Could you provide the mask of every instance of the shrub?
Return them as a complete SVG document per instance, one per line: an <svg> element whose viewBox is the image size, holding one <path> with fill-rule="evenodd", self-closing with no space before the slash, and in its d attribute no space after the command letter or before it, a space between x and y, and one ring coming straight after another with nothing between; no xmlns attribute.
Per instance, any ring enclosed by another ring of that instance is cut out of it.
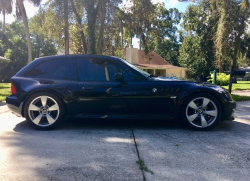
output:
<svg viewBox="0 0 250 181"><path fill-rule="evenodd" d="M216 84L222 86L228 86L230 82L230 75L226 75L225 73L217 73L216 80ZM207 80L207 82L213 82L213 74L211 74L211 79Z"/></svg>

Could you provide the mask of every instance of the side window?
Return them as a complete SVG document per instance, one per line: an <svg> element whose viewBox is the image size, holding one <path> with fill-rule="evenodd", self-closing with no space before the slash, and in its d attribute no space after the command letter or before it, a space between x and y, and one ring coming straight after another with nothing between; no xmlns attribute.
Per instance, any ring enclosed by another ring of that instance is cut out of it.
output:
<svg viewBox="0 0 250 181"><path fill-rule="evenodd" d="M92 81L101 82L110 81L109 78L109 76L107 70L107 65L104 59L96 59L92 58L90 59L77 59L77 63L79 79L81 81Z"/></svg>
<svg viewBox="0 0 250 181"><path fill-rule="evenodd" d="M34 69L29 70L22 75L28 77L41 78L52 79L71 80L77 80L76 64L74 59L53 59L51 60L47 60L42 62L33 68Z"/></svg>
<svg viewBox="0 0 250 181"><path fill-rule="evenodd" d="M115 73L120 72L118 73L122 73L125 81L136 81L143 80L142 76L139 76L141 75L135 73L130 67L117 63L113 62L109 62L108 66L109 68L109 72L111 81L114 81L114 77Z"/></svg>

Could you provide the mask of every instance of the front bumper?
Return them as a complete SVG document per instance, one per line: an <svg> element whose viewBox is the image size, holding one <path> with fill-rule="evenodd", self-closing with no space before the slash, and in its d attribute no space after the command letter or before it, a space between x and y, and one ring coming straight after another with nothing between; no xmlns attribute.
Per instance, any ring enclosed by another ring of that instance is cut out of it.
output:
<svg viewBox="0 0 250 181"><path fill-rule="evenodd" d="M19 100L16 96L12 95L6 98L6 103L9 109L16 115L20 117L23 117L22 112L23 102Z"/></svg>
<svg viewBox="0 0 250 181"><path fill-rule="evenodd" d="M222 119L223 121L227 121L230 120L230 121L235 119L234 114L234 112L236 108L236 102L234 101L230 101L226 103L223 105L223 111L224 113Z"/></svg>

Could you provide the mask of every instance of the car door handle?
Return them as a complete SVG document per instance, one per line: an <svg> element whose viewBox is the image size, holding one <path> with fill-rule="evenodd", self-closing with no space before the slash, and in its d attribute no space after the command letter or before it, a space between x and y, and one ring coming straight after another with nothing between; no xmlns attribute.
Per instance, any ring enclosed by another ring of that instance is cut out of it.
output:
<svg viewBox="0 0 250 181"><path fill-rule="evenodd" d="M92 87L83 87L81 88L85 91L90 91L94 88Z"/></svg>

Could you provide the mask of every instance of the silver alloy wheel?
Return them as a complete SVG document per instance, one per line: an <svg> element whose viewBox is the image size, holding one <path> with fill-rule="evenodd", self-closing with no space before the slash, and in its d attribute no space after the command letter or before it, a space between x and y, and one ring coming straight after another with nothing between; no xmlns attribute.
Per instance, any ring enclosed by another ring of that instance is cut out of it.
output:
<svg viewBox="0 0 250 181"><path fill-rule="evenodd" d="M49 126L55 123L59 116L59 114L60 112L58 103L52 98L48 96L39 96L32 101L29 106L28 109L29 118L30 118L32 122L38 126L45 127Z"/></svg>
<svg viewBox="0 0 250 181"><path fill-rule="evenodd" d="M211 100L205 97L199 97L194 99L187 105L186 112L186 116L189 122L194 126L200 128L204 128L208 127L213 124L216 120L218 114L218 110L216 104Z"/></svg>

